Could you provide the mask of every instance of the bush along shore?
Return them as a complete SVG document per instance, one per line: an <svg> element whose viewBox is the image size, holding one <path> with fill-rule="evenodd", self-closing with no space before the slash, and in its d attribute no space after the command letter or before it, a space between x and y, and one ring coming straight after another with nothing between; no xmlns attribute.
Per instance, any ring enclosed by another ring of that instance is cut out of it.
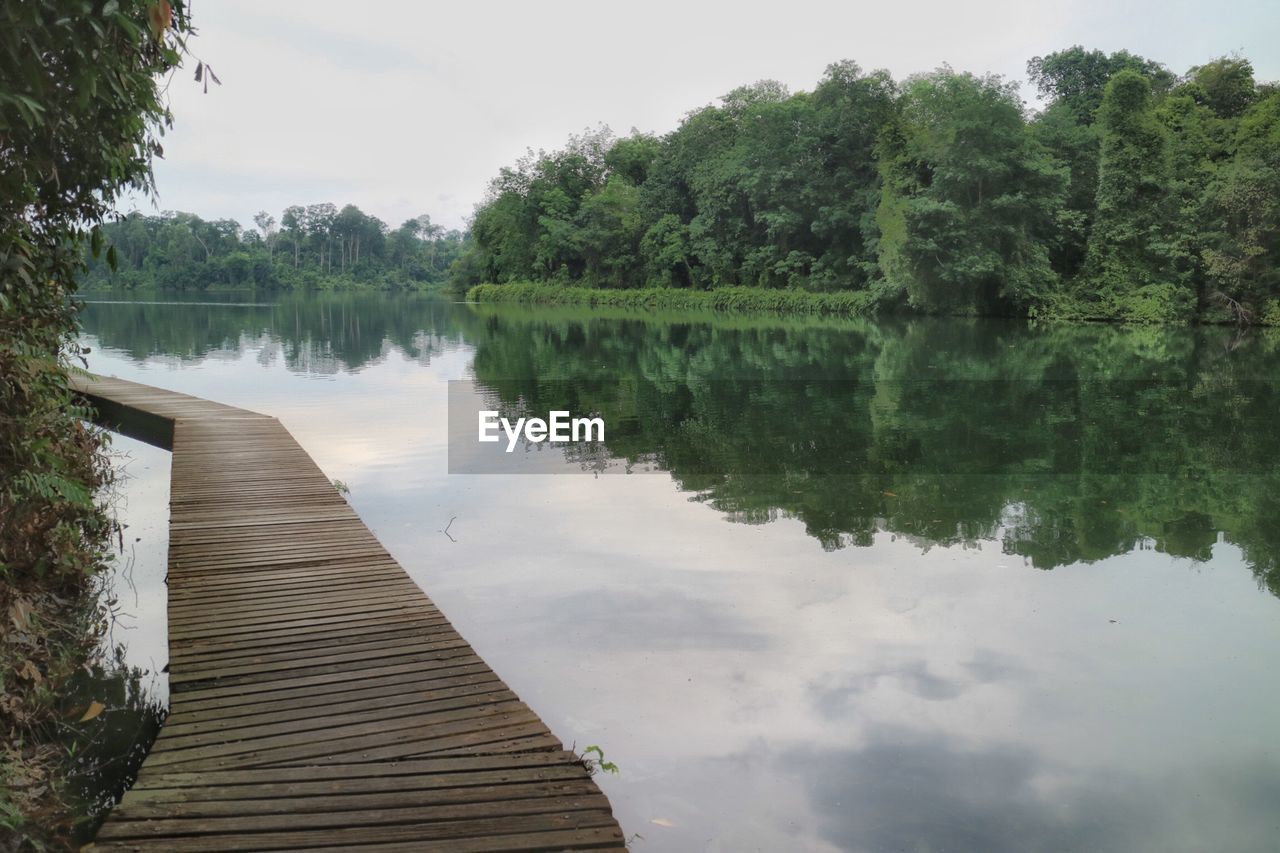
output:
<svg viewBox="0 0 1280 853"><path fill-rule="evenodd" d="M531 304L575 305L652 310L699 310L748 313L761 312L784 314L843 316L866 316L875 310L875 298L868 292L813 293L795 290L773 290L761 288L733 287L702 291L667 288L650 288L621 290L532 283L479 284L467 291L467 300L477 302L511 302Z"/></svg>
<svg viewBox="0 0 1280 853"><path fill-rule="evenodd" d="M478 303L514 303L534 305L565 305L652 311L702 311L793 316L867 317L880 313L902 312L917 313L893 300L882 300L869 291L819 292L744 287L740 286L701 291L656 287L623 290L514 281L506 284L479 284L466 291L466 300ZM1181 325L1196 319L1171 307L1166 288L1154 286L1122 298L1113 298L1100 302L1061 297L1027 312L1030 318L1047 322L1115 322L1127 324ZM1251 325L1280 326L1280 304L1272 303L1266 311L1250 318ZM1228 314L1198 318L1201 323L1238 323L1238 318ZM975 316L975 311L955 311L957 316Z"/></svg>

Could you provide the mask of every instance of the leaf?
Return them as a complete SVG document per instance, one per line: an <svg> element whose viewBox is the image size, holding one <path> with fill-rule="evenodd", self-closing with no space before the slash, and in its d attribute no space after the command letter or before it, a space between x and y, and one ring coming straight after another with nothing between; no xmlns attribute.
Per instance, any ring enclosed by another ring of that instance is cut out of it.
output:
<svg viewBox="0 0 1280 853"><path fill-rule="evenodd" d="M81 722L86 722L95 719L106 709L103 703L93 700L79 720Z"/></svg>
<svg viewBox="0 0 1280 853"><path fill-rule="evenodd" d="M154 38L159 40L163 34L172 24L172 10L168 0L160 0L149 9L148 15L151 31Z"/></svg>
<svg viewBox="0 0 1280 853"><path fill-rule="evenodd" d="M25 599L20 599L11 605L10 610L10 615L14 625L19 631L24 630L29 626L32 609L29 601Z"/></svg>
<svg viewBox="0 0 1280 853"><path fill-rule="evenodd" d="M20 677L38 684L43 681L43 676L34 662L28 659L24 663L18 674Z"/></svg>
<svg viewBox="0 0 1280 853"><path fill-rule="evenodd" d="M202 61L198 61L197 65L195 70L194 77L195 82L201 82L202 78L203 68L204 66Z"/></svg>
<svg viewBox="0 0 1280 853"><path fill-rule="evenodd" d="M106 261L110 269L114 272L116 271L118 265L116 247L113 245L108 248L106 256Z"/></svg>
<svg viewBox="0 0 1280 853"><path fill-rule="evenodd" d="M20 94L15 94L14 97L23 104L35 112L44 112L45 110L44 106L32 98L28 96Z"/></svg>

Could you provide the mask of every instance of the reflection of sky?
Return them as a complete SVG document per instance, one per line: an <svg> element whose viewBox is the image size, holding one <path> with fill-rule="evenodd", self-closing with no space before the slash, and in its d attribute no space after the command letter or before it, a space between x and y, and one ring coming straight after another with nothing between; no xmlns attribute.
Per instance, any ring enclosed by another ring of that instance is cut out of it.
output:
<svg viewBox="0 0 1280 853"><path fill-rule="evenodd" d="M183 365L160 357L140 363L96 347L91 369L278 415L329 476L348 483L358 513L478 650L568 745L600 744L623 773L602 780L627 833L639 832L651 850L1274 850L1280 767L1271 712L1280 701L1272 660L1280 642L1280 602L1258 589L1236 547L1220 543L1206 565L1148 550L1044 573L1001 553L1000 545L928 549L882 534L871 547L824 552L794 519L763 525L733 524L662 477L446 474L446 380L464 377L472 353L453 348L422 364L394 351L357 373L299 374L251 346L241 355ZM167 472L154 465L125 489L153 491Z"/></svg>
<svg viewBox="0 0 1280 853"><path fill-rule="evenodd" d="M116 616L105 641L112 645L124 644L128 664L143 671L142 682L156 698L164 701L167 691L167 678L162 671L167 662L166 643L166 557L168 544L170 453L119 434L112 437L112 454L118 479L111 498L113 513L122 526L121 535L122 548L114 553L111 589Z"/></svg>

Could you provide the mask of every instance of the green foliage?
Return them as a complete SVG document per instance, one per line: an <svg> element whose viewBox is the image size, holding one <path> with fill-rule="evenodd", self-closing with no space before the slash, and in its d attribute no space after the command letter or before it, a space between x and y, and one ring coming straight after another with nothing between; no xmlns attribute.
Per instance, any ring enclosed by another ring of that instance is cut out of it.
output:
<svg viewBox="0 0 1280 853"><path fill-rule="evenodd" d="M1256 82L1247 59L1216 59L1179 77L1157 62L1122 51L1111 54L1075 47L1031 60L1027 71L1048 105L1028 118L1012 83L944 69L897 84L884 71L865 73L852 61L833 64L812 92L793 93L772 80L745 86L688 115L676 130L660 138L639 134L617 140L605 128L573 139L563 151L532 153L499 175L474 217L474 240L450 270L454 287L529 282L590 289L712 291L727 288L862 294L877 306L949 314L1021 314L1149 322L1188 320L1254 322L1280 290L1277 274L1277 92Z"/></svg>
<svg viewBox="0 0 1280 853"><path fill-rule="evenodd" d="M1264 325L1273 327L1280 326L1280 300L1270 300L1267 304L1261 318L1260 322Z"/></svg>
<svg viewBox="0 0 1280 853"><path fill-rule="evenodd" d="M98 637L93 578L107 556L113 526L98 496L111 475L102 452L103 436L87 429L67 383L65 366L81 354L76 344L76 278L82 268L82 247L111 264L119 252L105 251L100 223L124 191L151 189L151 159L162 152L160 138L171 121L157 82L180 62L190 28L184 3L159 0L67 1L58 3L0 3L0 615L6 626L0 641L0 726L5 734L4 775L22 782L2 789L0 847L9 849L14 838L63 844L71 818L63 753L53 739L58 726L58 702L70 677L84 666Z"/></svg>
<svg viewBox="0 0 1280 853"><path fill-rule="evenodd" d="M1085 273L1091 297L1100 302L1154 285L1172 285L1180 281L1171 232L1174 223L1167 129L1157 120L1153 107L1149 80L1136 71L1126 70L1116 75L1108 85L1098 115L1101 138L1101 153L1095 215Z"/></svg>
<svg viewBox="0 0 1280 853"><path fill-rule="evenodd" d="M1123 71L1133 72L1147 79L1153 89L1162 93L1168 91L1176 81L1175 75L1159 63L1122 51L1109 55L1097 50L1089 51L1078 45L1043 57L1035 57L1027 63L1029 80L1036 85L1041 96L1069 110L1080 123L1092 124L1096 112L1102 103L1107 85L1114 76Z"/></svg>
<svg viewBox="0 0 1280 853"><path fill-rule="evenodd" d="M1249 321L1268 311L1280 293L1280 92L1252 105L1242 116L1233 141L1235 156L1217 166L1207 182L1204 208L1208 226L1204 232L1203 260L1211 304L1227 307L1235 319Z"/></svg>
<svg viewBox="0 0 1280 853"><path fill-rule="evenodd" d="M998 313L1039 303L1058 284L1048 254L1066 177L1025 129L1021 106L1012 88L996 78L978 78L945 70L910 80L904 93L899 125L881 147L884 186L881 202L887 211L880 221L893 224L878 246L887 275L905 288L910 304L926 311L944 313Z"/></svg>
<svg viewBox="0 0 1280 853"><path fill-rule="evenodd" d="M255 216L256 230L243 228L233 220L206 221L192 214L173 212L151 217L136 212L103 225L99 232L115 258L87 256L86 287L160 288L179 290L276 289L421 288L442 285L465 244L467 235L435 225L427 215L409 220L394 230L350 204L339 210L332 204L290 207L281 215L281 229L265 211Z"/></svg>
<svg viewBox="0 0 1280 853"><path fill-rule="evenodd" d="M1197 102L1207 107L1220 118L1237 118L1259 97L1251 63L1246 59L1235 57L1223 57L1201 66L1193 67L1188 73L1189 82L1194 88Z"/></svg>
<svg viewBox="0 0 1280 853"><path fill-rule="evenodd" d="M579 759L591 774L598 769L613 775L620 775L620 769L617 764L606 760L603 750L599 745L588 745L583 752ZM594 759L589 756L595 755Z"/></svg>
<svg viewBox="0 0 1280 853"><path fill-rule="evenodd" d="M639 288L651 285L704 290L727 285L822 290L850 289L876 275L870 256L878 181L873 149L879 130L894 109L892 82L884 71L865 76L853 62L832 66L814 93L793 95L771 80L739 88L714 105L692 113L677 131L661 139L639 134L616 141L605 129L573 139L562 151L532 153L495 179L473 222L474 244L455 270L457 284L467 286L483 282L570 281L592 287Z"/></svg>
<svg viewBox="0 0 1280 853"><path fill-rule="evenodd" d="M1142 324L1170 324L1185 320L1190 314L1187 291L1170 284L1149 284L1130 292L1114 294L1106 314L1123 322Z"/></svg>
<svg viewBox="0 0 1280 853"><path fill-rule="evenodd" d="M875 311L875 298L867 292L812 293L804 291L738 287L729 287L706 291L694 291L666 288L619 290L573 287L544 283L509 283L504 285L486 284L474 286L467 293L468 300L478 302L505 302L576 305L655 310L694 310L747 313L756 312L809 315L864 316Z"/></svg>

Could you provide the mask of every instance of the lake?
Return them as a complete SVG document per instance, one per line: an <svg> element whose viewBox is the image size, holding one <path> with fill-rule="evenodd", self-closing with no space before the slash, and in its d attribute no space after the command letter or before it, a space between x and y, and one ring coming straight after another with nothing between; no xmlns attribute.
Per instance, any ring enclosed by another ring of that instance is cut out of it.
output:
<svg viewBox="0 0 1280 853"><path fill-rule="evenodd" d="M81 319L92 370L276 415L347 495L358 514L489 664L569 746L599 745L621 773L599 777L635 850L1064 851L1274 851L1280 824L1280 682L1274 663L1280 644L1280 334L1219 328L1036 327L1025 322L959 319L852 321L586 313L577 309L471 305L389 294L131 296L92 294ZM163 667L168 454L119 437L126 552L117 582L128 661L152 674ZM449 408L598 412L608 425L604 444L564 449L542 444L472 458L449 435Z"/></svg>

